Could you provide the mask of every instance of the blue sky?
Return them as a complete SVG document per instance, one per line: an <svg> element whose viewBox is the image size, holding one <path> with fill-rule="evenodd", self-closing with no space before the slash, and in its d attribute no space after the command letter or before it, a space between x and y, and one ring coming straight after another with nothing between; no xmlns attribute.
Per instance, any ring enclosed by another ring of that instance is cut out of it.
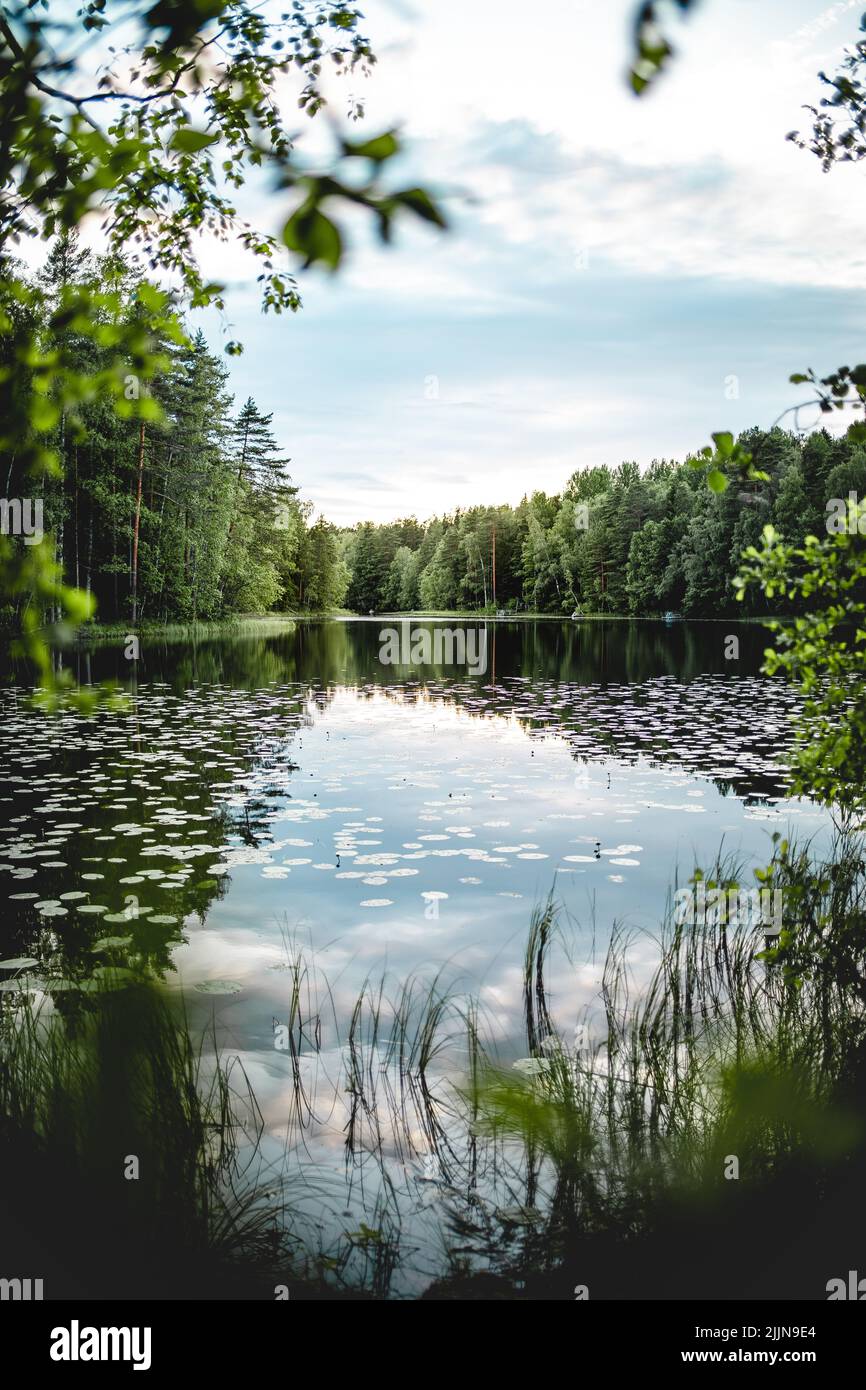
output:
<svg viewBox="0 0 866 1390"><path fill-rule="evenodd" d="M336 278L314 271L300 277L304 308L295 317L261 317L249 263L221 244L203 247L205 268L231 284L227 322L200 318L214 347L229 336L243 339L246 355L232 363L232 387L240 401L250 393L274 420L303 494L336 523L429 514L480 503L515 502L535 488L558 491L575 468L683 455L718 429L770 424L803 394L786 383L791 371L863 360L865 170L849 166L824 176L816 159L784 140L788 130L809 125L802 105L819 97L818 69L834 69L844 45L855 41L863 0L825 5L808 0L708 0L679 33L679 62L651 96L637 102L624 83L632 0L553 0L540 12L514 0L372 0L363 9L379 62L371 77L332 82L333 111L343 111L349 91L364 96L369 133L400 124L406 144L398 177L437 189L453 223L448 235L407 227L392 250L379 249L365 224L349 222L349 262ZM274 228L286 217L282 196L261 190L240 206ZM301 153L327 148L327 124L299 119Z"/></svg>

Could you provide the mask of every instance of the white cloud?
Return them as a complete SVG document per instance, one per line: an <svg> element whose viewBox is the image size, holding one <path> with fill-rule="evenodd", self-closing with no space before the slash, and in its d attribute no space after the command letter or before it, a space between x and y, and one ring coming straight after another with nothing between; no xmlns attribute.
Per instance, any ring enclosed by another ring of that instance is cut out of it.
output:
<svg viewBox="0 0 866 1390"><path fill-rule="evenodd" d="M371 80L332 81L333 112L342 112L350 89L364 96L368 115L355 134L403 125L407 152L387 177L438 188L454 227L447 236L405 225L384 251L364 218L348 218L349 260L339 276L298 275L304 307L298 316L260 317L255 264L235 247L211 241L202 248L205 273L230 283L226 325L211 314L203 320L216 347L223 331L244 340L246 354L231 365L238 398L253 394L274 417L303 493L336 521L430 513L477 502L514 501L535 486L557 491L577 465L680 455L708 439L709 430L770 423L793 398L789 372L862 359L864 171L850 166L823 176L817 159L784 141L789 129L809 126L802 104L819 98L818 68L832 69L857 32L858 6L812 0L708 0L677 32L679 55L657 90L638 102L624 83L633 0L550 0L542 12L516 0L436 0L436 4L367 0L366 25L380 59ZM289 210L289 197L256 184L239 199L242 214L277 229ZM298 117L302 152L314 160L332 143L327 123ZM739 377L740 397L728 401L722 386L731 373ZM424 385L435 376L439 399L428 399Z"/></svg>

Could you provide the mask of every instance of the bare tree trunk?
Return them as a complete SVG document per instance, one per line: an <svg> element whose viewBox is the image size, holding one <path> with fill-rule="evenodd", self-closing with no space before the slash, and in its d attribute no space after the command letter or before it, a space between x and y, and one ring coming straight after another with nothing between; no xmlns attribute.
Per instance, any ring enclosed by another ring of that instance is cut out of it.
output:
<svg viewBox="0 0 866 1390"><path fill-rule="evenodd" d="M162 564L162 553L164 529L163 524L166 503L171 476L173 453L170 448L165 468L157 529L157 552L155 566L155 572L161 575L161 580L159 593L155 600L158 611L161 605L163 621L167 620L164 601L166 577L164 568ZM152 479L156 473L152 463ZM152 494L154 484L152 480Z"/></svg>
<svg viewBox="0 0 866 1390"><path fill-rule="evenodd" d="M92 563L93 541L93 512L91 503L88 528L88 546L86 572L86 591L88 595L91 593L92 585Z"/></svg>
<svg viewBox="0 0 866 1390"><path fill-rule="evenodd" d="M64 529L62 516L58 526L58 531L57 540L55 546L55 561L59 566L61 581L62 582L64 575ZM53 610L53 622L58 623L62 622L63 610L59 599Z"/></svg>
<svg viewBox="0 0 866 1390"><path fill-rule="evenodd" d="M75 484L74 507L74 543L75 565L75 587L80 588L79 541L79 473L78 466L79 460L77 444L75 450Z"/></svg>
<svg viewBox="0 0 866 1390"><path fill-rule="evenodd" d="M114 600L114 615L115 621L119 616L119 590L117 556L117 536L116 513L114 505L112 505L112 557ZM116 495L116 453L113 460L112 477L112 494L113 502Z"/></svg>
<svg viewBox="0 0 866 1390"><path fill-rule="evenodd" d="M138 616L138 563L140 520L142 503L143 475L145 447L145 425L143 419L140 423L139 441L137 489L133 536L132 571L132 627L135 628Z"/></svg>

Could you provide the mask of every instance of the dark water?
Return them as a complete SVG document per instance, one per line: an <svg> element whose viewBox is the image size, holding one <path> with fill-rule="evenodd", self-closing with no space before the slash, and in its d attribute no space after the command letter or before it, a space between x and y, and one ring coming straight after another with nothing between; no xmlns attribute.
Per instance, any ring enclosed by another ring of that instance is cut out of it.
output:
<svg viewBox="0 0 866 1390"><path fill-rule="evenodd" d="M70 980L93 964L95 943L111 941L105 961L164 971L171 963L190 985L221 979L242 990L233 1009L252 1022L255 996L267 1024L285 933L310 945L350 998L366 972L384 957L396 971L444 964L479 985L506 1015L514 1004L522 935L532 906L552 891L582 933L604 939L614 922L652 928L658 924L675 877L686 880L696 863L710 867L720 847L749 866L766 862L774 829L810 835L827 822L814 808L786 800L783 761L798 698L785 685L757 674L766 635L753 625L737 629L739 660L725 660L731 624L490 623L484 673L471 678L464 669L386 666L379 661L381 620L303 624L277 636L145 643L137 664L124 659L122 644L63 654L80 679L123 686L127 703L92 714L34 712L20 686L3 692L0 882L5 897L2 957L29 958Z"/></svg>
<svg viewBox="0 0 866 1390"><path fill-rule="evenodd" d="M824 836L827 815L786 797L784 756L799 698L786 686L758 674L766 634L754 625L536 622L489 624L483 673L452 666L406 668L382 664L380 631L386 620L310 623L270 636L145 641L137 664L124 659L124 643L62 653L63 664L83 683L108 682L126 692L121 707L47 713L32 709L22 684L1 692L0 880L4 989L23 978L67 1017L83 1006L94 979L123 985L127 971L163 975L187 991L195 1025L216 1017L220 1041L242 1057L275 1147L298 1148L320 1171L341 1166L344 1135L340 1074L347 1020L366 981L386 978L392 998L412 973L478 997L488 1034L506 1048L519 1033L523 952L531 909L553 892L571 932L572 960L552 981L556 1010L575 1020L597 995L604 949L614 925L657 931L673 887L723 851L743 865L742 883L770 857L772 832ZM308 1026L304 1055L292 1065L274 1037L288 1020L298 977ZM298 1074L311 1095L332 1086L335 1101L299 1120ZM649 941L634 948L637 972L654 956ZM740 640L737 660L724 656L732 635Z"/></svg>

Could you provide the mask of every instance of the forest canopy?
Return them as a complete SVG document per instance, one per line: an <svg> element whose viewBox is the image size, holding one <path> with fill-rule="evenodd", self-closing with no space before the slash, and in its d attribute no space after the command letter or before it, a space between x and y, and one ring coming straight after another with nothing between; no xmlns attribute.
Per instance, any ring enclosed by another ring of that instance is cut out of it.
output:
<svg viewBox="0 0 866 1390"><path fill-rule="evenodd" d="M351 576L346 603L357 611L479 609L563 613L577 606L588 612L648 616L671 610L694 616L798 611L798 600L777 591L775 597L735 584L744 550L760 543L767 525L790 544L800 545L808 535L825 536L851 491L866 493L866 450L855 438L831 436L825 429L806 437L777 427L768 431L754 428L738 436L736 455L748 454L765 480L743 483L737 461L731 463L720 491L706 487L699 454L680 463L661 459L642 472L634 461L573 472L559 496L534 491L515 506L476 506L420 524L413 519L381 525L363 524L343 535L343 551ZM841 505L828 514L831 497Z"/></svg>
<svg viewBox="0 0 866 1390"><path fill-rule="evenodd" d="M726 486L706 487L703 451L680 462L660 459L643 471L631 461L576 470L556 496L530 489L516 505L492 502L435 516L339 529L314 512L290 470L290 444L278 438L267 403L233 398L229 365L176 313L161 307L158 336L149 304L158 291L119 255L96 256L81 247L74 233L54 240L44 268L26 282L28 332L43 355L61 354L71 370L94 380L111 371L118 341L146 320L157 349L151 379L128 371L116 401L101 393L79 404L73 419L61 408L46 415L40 438L61 467L41 477L42 525L63 581L84 594L102 623L212 621L250 613L433 611L583 612L649 616L671 610L692 616L799 611L803 598L735 584L745 549L759 545L767 525L788 545L801 546L809 535L828 537L828 499L866 494L866 447L849 431L846 437L753 428L740 435L728 457L714 460ZM6 497L23 496L28 488L26 455L11 450L5 462ZM102 298L84 326L63 312L73 294L99 286ZM1 617L12 627L35 605L24 591L7 598ZM43 623L62 616L51 598L37 614ZM745 455L761 481L744 481L739 460Z"/></svg>

